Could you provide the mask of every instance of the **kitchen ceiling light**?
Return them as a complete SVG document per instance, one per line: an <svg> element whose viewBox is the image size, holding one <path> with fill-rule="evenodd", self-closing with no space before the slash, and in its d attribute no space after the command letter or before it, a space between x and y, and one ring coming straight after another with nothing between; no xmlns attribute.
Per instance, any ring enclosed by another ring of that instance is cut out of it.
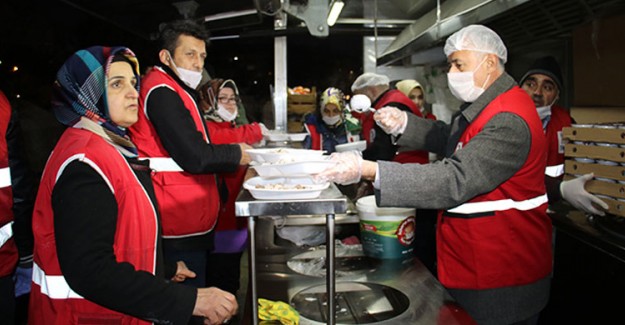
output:
<svg viewBox="0 0 625 325"><path fill-rule="evenodd" d="M328 26L333 26L336 22L344 6L344 2L341 0L334 0L331 5L329 13L327 18L327 22Z"/></svg>

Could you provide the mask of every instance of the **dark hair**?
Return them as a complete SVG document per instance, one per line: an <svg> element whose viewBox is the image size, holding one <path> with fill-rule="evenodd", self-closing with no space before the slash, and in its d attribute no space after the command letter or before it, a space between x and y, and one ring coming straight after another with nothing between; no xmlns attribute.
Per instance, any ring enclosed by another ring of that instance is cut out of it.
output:
<svg viewBox="0 0 625 325"><path fill-rule="evenodd" d="M184 35L191 36L198 39L203 40L208 47L209 41L209 32L204 27L204 26L192 20L184 19L186 20L178 20L162 25L160 35L161 48L166 49L173 55L180 35Z"/></svg>

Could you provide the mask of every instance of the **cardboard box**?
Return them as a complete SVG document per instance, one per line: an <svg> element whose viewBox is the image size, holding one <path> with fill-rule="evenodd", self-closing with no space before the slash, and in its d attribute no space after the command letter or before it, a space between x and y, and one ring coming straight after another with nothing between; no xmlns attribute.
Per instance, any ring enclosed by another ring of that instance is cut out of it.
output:
<svg viewBox="0 0 625 325"><path fill-rule="evenodd" d="M580 145L568 143L569 144L565 144L565 151L564 153L565 157L586 158L598 159L611 161L616 162L625 163L625 148L613 147L603 147L591 145Z"/></svg>
<svg viewBox="0 0 625 325"><path fill-rule="evenodd" d="M610 178L619 181L625 181L625 166L621 165L617 166L610 166L593 163L585 163L566 159L564 169L566 174L581 175L590 173L594 173L595 177Z"/></svg>
<svg viewBox="0 0 625 325"><path fill-rule="evenodd" d="M625 129L615 129L593 128L585 128L565 127L562 131L562 137L571 141L576 141L595 142L602 143L625 144Z"/></svg>
<svg viewBox="0 0 625 325"><path fill-rule="evenodd" d="M596 195L600 195L600 199L607 203L609 207L607 212L617 216L625 217L625 184L615 183L608 183L603 181L591 180L585 184L585 189L589 192ZM573 178L571 175L567 175L563 178L566 180Z"/></svg>
<svg viewBox="0 0 625 325"><path fill-rule="evenodd" d="M575 29L573 33L573 40L572 44L573 50L574 106L625 106L625 91L621 90L625 82L625 73L619 68L625 55L625 50L623 32L625 28L625 16L621 15L600 19L596 19Z"/></svg>
<svg viewBox="0 0 625 325"><path fill-rule="evenodd" d="M624 201L620 201L613 199L603 198L602 196L601 200L608 204L609 207L608 212L614 215L625 217L625 203Z"/></svg>
<svg viewBox="0 0 625 325"><path fill-rule="evenodd" d="M619 107L599 107L595 106L589 107L585 107L575 106L570 109L570 114L576 123L583 124L619 123L625 123L625 106Z"/></svg>

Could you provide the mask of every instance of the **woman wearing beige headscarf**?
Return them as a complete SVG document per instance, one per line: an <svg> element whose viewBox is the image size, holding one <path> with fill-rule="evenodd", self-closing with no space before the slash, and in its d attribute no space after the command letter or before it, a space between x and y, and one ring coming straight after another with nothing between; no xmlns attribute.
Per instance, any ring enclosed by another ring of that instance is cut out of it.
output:
<svg viewBox="0 0 625 325"><path fill-rule="evenodd" d="M424 90L420 83L413 79L408 79L397 82L396 88L400 91L416 104L419 109L424 117L429 119L436 120L436 117L426 108L426 104L424 96Z"/></svg>

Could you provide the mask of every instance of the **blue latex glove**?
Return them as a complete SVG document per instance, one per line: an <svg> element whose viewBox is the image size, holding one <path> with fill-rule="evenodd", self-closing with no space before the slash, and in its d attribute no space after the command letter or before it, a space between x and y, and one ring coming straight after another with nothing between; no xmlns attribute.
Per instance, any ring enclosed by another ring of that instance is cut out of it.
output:
<svg viewBox="0 0 625 325"><path fill-rule="evenodd" d="M33 267L24 268L26 267L17 267L15 274L15 297L17 297L30 293L31 289L32 275Z"/></svg>

